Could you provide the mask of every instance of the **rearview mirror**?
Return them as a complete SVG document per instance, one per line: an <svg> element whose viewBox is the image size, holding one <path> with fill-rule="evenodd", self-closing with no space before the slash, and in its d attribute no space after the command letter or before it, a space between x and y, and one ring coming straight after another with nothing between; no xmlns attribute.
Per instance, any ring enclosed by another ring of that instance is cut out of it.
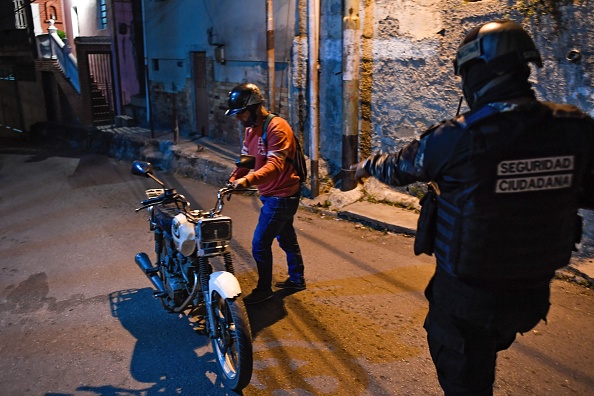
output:
<svg viewBox="0 0 594 396"><path fill-rule="evenodd" d="M131 170L132 174L149 178L153 173L153 170L152 165L150 162L138 161L134 161L132 165L132 169Z"/></svg>

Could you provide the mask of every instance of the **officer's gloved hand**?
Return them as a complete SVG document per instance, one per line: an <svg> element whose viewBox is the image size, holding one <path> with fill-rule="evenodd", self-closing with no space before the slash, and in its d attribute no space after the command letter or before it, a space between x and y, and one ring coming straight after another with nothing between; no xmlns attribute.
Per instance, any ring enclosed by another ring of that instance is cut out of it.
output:
<svg viewBox="0 0 594 396"><path fill-rule="evenodd" d="M362 179L367 178L371 175L366 171L364 167L365 163L368 160L363 160L365 161L362 161L357 164L352 165L349 170L355 170L355 174L354 177L357 182L362 182Z"/></svg>

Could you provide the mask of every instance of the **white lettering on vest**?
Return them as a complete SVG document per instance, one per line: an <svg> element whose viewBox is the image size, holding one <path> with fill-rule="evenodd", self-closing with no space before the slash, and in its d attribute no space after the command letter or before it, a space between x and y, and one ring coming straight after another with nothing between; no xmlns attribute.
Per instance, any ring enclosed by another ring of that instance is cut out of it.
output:
<svg viewBox="0 0 594 396"><path fill-rule="evenodd" d="M523 159L503 161L498 164L497 173L498 176L513 175L523 175L547 172L570 171L574 169L574 156L562 156L558 157L549 157L541 158Z"/></svg>
<svg viewBox="0 0 594 396"><path fill-rule="evenodd" d="M548 175L532 177L520 178L512 178L498 179L496 186L496 193L516 193L532 191L537 191L561 189L571 187L573 174L569 173L564 174Z"/></svg>

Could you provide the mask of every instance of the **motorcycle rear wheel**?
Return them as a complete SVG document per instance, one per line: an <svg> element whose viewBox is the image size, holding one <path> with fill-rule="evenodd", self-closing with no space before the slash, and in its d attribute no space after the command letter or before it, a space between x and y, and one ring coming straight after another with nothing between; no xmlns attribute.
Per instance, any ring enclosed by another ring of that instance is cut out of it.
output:
<svg viewBox="0 0 594 396"><path fill-rule="evenodd" d="M253 366L252 345L252 339L251 330L246 310L242 301L222 298L217 292L213 291L212 300L215 325L218 331L218 337L212 339L212 344L222 381L229 390L240 391L248 385L251 379Z"/></svg>

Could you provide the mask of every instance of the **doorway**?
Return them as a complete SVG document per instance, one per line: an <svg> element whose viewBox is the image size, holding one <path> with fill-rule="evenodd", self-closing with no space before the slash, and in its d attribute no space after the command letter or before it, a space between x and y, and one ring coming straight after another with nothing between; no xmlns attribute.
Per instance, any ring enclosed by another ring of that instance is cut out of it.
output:
<svg viewBox="0 0 594 396"><path fill-rule="evenodd" d="M201 137L209 135L208 124L209 109L207 87L206 56L206 52L194 52L192 57L193 67L193 77L194 87L195 105L196 127L196 133Z"/></svg>

